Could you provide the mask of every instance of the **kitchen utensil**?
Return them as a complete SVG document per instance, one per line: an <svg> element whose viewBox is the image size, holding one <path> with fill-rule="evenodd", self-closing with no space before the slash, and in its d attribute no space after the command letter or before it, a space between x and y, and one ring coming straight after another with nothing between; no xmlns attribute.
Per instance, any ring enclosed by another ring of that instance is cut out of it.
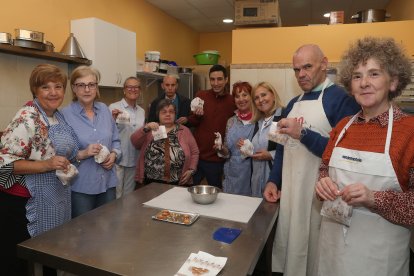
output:
<svg viewBox="0 0 414 276"><path fill-rule="evenodd" d="M380 9L367 9L369 10L360 11L356 14L352 16L351 15L351 19L356 19L358 24L359 23L363 23L380 22L384 22L386 18L390 18L391 17L387 12L386 14L386 10Z"/></svg>
<svg viewBox="0 0 414 276"><path fill-rule="evenodd" d="M46 41L44 42L45 46L45 50L48 52L54 52L54 47L53 43L49 41Z"/></svg>
<svg viewBox="0 0 414 276"><path fill-rule="evenodd" d="M25 48L28 48L38 50L45 51L46 47L44 43L40 42L27 40L21 39L14 39L13 41L13 45Z"/></svg>
<svg viewBox="0 0 414 276"><path fill-rule="evenodd" d="M193 200L195 202L199 204L210 204L214 202L217 198L217 196L220 191L220 189L216 187L207 185L196 185L198 186L193 186L188 188L188 192L190 193Z"/></svg>
<svg viewBox="0 0 414 276"><path fill-rule="evenodd" d="M219 54L219 51L215 50L206 50L201 53Z"/></svg>
<svg viewBox="0 0 414 276"><path fill-rule="evenodd" d="M193 213L176 211L172 210L168 210L164 209L164 210L159 211L156 215L152 216L153 219L172 223L186 225L190 225L194 223L197 219L199 216L199 214Z"/></svg>
<svg viewBox="0 0 414 276"><path fill-rule="evenodd" d="M178 67L178 73L192 73L193 68L192 70L192 68L182 67Z"/></svg>
<svg viewBox="0 0 414 276"><path fill-rule="evenodd" d="M161 59L159 61L159 67L158 72L161 73L167 73L168 69L168 62L170 61Z"/></svg>
<svg viewBox="0 0 414 276"><path fill-rule="evenodd" d="M0 32L0 43L7 44L12 44L12 38L10 33L2 32Z"/></svg>
<svg viewBox="0 0 414 276"><path fill-rule="evenodd" d="M15 38L17 39L33 41L39 42L43 43L44 39L44 33L42 32L29 30L21 29L15 29Z"/></svg>
<svg viewBox="0 0 414 276"><path fill-rule="evenodd" d="M218 63L218 60L220 56L219 54L211 53L199 53L194 55L193 55L198 65L213 65Z"/></svg>
<svg viewBox="0 0 414 276"><path fill-rule="evenodd" d="M73 33L70 33L70 35L66 41L61 51L61 53L68 56L82 58L86 59L86 56L82 50L82 49L76 38Z"/></svg>
<svg viewBox="0 0 414 276"><path fill-rule="evenodd" d="M176 66L168 65L167 70L167 75L173 75L177 77L175 78L179 78L179 77L178 73L179 75L178 67Z"/></svg>

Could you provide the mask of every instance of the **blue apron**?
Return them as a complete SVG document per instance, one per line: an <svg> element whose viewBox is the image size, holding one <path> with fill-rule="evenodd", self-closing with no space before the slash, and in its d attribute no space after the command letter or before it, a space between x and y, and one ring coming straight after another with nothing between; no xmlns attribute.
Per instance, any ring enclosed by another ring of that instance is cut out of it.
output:
<svg viewBox="0 0 414 276"><path fill-rule="evenodd" d="M26 176L26 184L31 195L26 206L28 223L28 232L33 237L51 229L71 219L71 190L70 185L63 185L57 177L55 170L44 173L30 174ZM73 129L68 125L59 111L54 112L59 124L50 125L47 116L39 105L36 100L34 102L48 127L48 136L51 141L57 155L66 156L68 160L74 160L76 156L79 147L79 143Z"/></svg>
<svg viewBox="0 0 414 276"><path fill-rule="evenodd" d="M229 120L233 120L233 124L228 130L226 137L226 144L230 153L230 158L224 163L224 174L225 178L223 182L223 192L229 193L250 196L252 192L250 183L251 173L251 159L247 158L243 159L241 156L241 152L237 146L237 143L240 138L251 140L254 128L254 124L250 123L245 125L235 116Z"/></svg>

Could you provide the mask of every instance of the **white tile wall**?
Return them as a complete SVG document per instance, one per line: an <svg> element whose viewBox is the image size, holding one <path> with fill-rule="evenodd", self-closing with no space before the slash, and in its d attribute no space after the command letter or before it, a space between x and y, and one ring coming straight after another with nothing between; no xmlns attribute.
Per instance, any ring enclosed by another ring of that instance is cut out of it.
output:
<svg viewBox="0 0 414 276"><path fill-rule="evenodd" d="M290 68L260 68L238 69L233 69L232 67L230 75L230 81L231 85L238 81L248 81L253 87L257 82L265 81L271 83L275 88L279 95L281 99L283 104L285 105L294 97L300 94L302 91L298 85L292 69Z"/></svg>
<svg viewBox="0 0 414 276"><path fill-rule="evenodd" d="M0 131L6 127L17 111L26 102L32 99L32 95L29 86L29 78L32 71L35 66L42 63L48 63L53 64L61 68L67 73L68 71L68 66L66 63L56 62L48 60L13 55L11 54L0 53ZM63 106L71 101L71 92L69 86L67 89Z"/></svg>

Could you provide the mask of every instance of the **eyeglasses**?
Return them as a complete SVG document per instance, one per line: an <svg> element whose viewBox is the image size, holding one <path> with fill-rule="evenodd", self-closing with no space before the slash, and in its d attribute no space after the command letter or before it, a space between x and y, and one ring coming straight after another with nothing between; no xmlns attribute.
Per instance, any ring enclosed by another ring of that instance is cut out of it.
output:
<svg viewBox="0 0 414 276"><path fill-rule="evenodd" d="M81 83L75 83L74 85L77 89L81 90L85 90L86 88L87 86L89 90L95 90L97 87L97 83L87 83L89 84Z"/></svg>
<svg viewBox="0 0 414 276"><path fill-rule="evenodd" d="M140 87L142 86L125 86L125 88L129 91L136 91L142 88Z"/></svg>

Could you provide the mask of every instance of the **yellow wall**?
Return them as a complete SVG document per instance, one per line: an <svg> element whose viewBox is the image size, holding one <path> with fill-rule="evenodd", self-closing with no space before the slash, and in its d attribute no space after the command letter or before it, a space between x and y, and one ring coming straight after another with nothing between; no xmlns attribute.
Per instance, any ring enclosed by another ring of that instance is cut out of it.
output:
<svg viewBox="0 0 414 276"><path fill-rule="evenodd" d="M376 36L386 36L395 38L397 41L402 43L408 54L411 58L414 58L414 38L412 31L414 28L414 20L407 21L399 21L375 23L346 24L316 26L294 27L270 28L240 29L233 31L232 42L232 64L238 64L261 63L290 63L292 54L300 45L307 43L314 43L320 46L330 61L335 62L339 61L344 50L348 48L349 44L356 39L367 35Z"/></svg>
<svg viewBox="0 0 414 276"><path fill-rule="evenodd" d="M412 0L392 0L388 5L386 8L387 12L392 16L389 20L410 20L414 19L414 1Z"/></svg>
<svg viewBox="0 0 414 276"><path fill-rule="evenodd" d="M232 52L232 32L217 32L215 33L200 33L199 46L199 52L206 50L216 50L220 52L220 56L219 63L223 65L230 65L232 62L231 58Z"/></svg>
<svg viewBox="0 0 414 276"><path fill-rule="evenodd" d="M14 38L14 28L34 30L44 32L46 40L51 41L55 46L55 51L60 51L70 32L70 20L89 17L96 17L136 33L137 41L137 59L143 60L145 50L157 50L161 52L161 58L174 60L181 64L194 64L192 54L197 52L199 48L199 34L193 30L143 0L72 0L68 1L52 0L15 0L13 1L2 1L2 15L0 19L0 31L12 33Z"/></svg>

